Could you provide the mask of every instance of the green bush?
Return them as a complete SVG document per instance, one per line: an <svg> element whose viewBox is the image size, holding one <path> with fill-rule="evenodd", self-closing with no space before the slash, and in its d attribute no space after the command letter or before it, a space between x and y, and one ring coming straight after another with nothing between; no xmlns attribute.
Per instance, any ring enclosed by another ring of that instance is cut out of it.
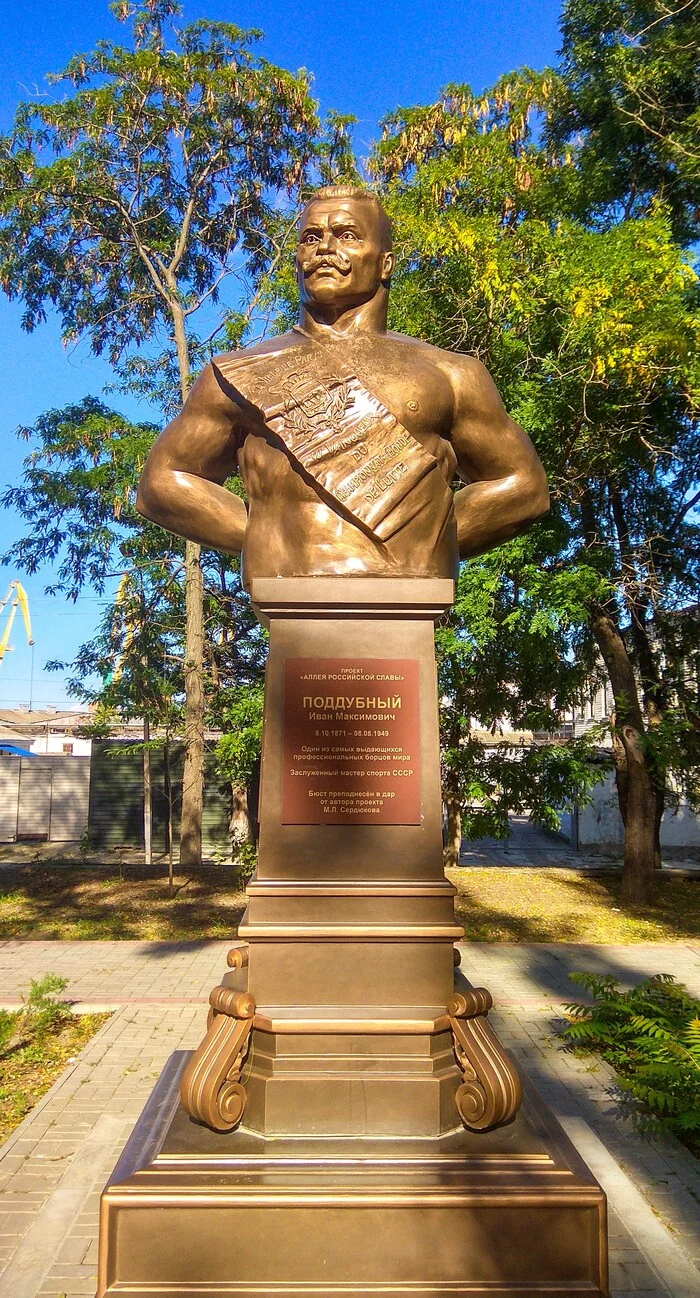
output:
<svg viewBox="0 0 700 1298"><path fill-rule="evenodd" d="M613 978L578 972L570 977L594 997L593 1005L570 1003L565 1006L570 1021L562 1033L571 1049L597 1053L616 1070L621 1090L628 1101L632 1113L644 1127L671 1130L696 1149L700 1138L700 1002L670 975L657 974L624 993Z"/></svg>
<svg viewBox="0 0 700 1298"><path fill-rule="evenodd" d="M71 1014L71 1006L57 997L68 986L68 979L52 973L47 973L37 980L30 980L28 995L24 998L24 1009L23 1013L37 1036L47 1033L56 1027Z"/></svg>

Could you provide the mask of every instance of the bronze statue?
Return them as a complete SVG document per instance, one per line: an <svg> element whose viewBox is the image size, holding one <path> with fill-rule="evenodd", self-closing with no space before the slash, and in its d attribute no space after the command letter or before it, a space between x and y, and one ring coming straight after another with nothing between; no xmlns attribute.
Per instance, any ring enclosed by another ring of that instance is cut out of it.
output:
<svg viewBox="0 0 700 1298"><path fill-rule="evenodd" d="M212 361L196 382L181 413L165 430L150 453L140 482L137 507L146 516L171 531L214 549L243 553L245 579L325 575L454 577L459 559L477 554L518 533L549 509L544 472L529 438L508 416L487 370L472 356L440 350L420 340L387 331L388 292L394 263L389 222L376 197L353 186L330 186L316 192L302 213L296 259L301 301L300 322L291 331ZM249 507L222 485L238 466L246 489ZM455 493L449 487L456 474L468 484Z"/></svg>
<svg viewBox="0 0 700 1298"><path fill-rule="evenodd" d="M253 608L269 632L261 766L259 851L243 918L221 982L210 994L206 1033L194 1053L174 1052L102 1196L98 1298L178 1294L377 1295L381 1294L608 1295L604 1194L538 1096L522 1088L518 1068L489 1023L492 995L464 977L455 945L465 934L454 913L455 888L443 872L438 696L433 627L452 605L457 558L477 553L515 534L548 509L544 473L528 437L509 418L481 363L385 330L393 259L388 221L375 197L351 187L319 190L302 213L297 261L302 307L299 326L282 336L212 361L151 453L140 484L139 509L164 526L216 550L241 551ZM222 485L239 464L250 507ZM453 493L455 473L469 484Z"/></svg>

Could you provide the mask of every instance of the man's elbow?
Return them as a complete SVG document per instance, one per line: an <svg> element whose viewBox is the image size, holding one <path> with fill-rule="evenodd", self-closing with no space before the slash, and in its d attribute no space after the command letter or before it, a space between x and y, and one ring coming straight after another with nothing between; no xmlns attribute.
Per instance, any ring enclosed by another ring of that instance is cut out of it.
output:
<svg viewBox="0 0 700 1298"><path fill-rule="evenodd" d="M139 481L135 505L137 512L150 521L160 524L164 511L164 495L158 473L154 473L147 462Z"/></svg>
<svg viewBox="0 0 700 1298"><path fill-rule="evenodd" d="M523 524L529 525L546 515L550 509L550 496L546 477L543 469L540 464L537 470L528 475L528 479L523 494Z"/></svg>

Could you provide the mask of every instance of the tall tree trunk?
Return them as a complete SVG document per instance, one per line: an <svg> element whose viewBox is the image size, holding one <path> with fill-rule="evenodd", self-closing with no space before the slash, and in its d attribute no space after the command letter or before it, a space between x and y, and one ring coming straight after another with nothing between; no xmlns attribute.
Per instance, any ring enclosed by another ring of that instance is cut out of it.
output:
<svg viewBox="0 0 700 1298"><path fill-rule="evenodd" d="M459 866L462 836L461 805L456 774L448 769L444 784L443 797L447 818L447 825L446 840L444 850L444 866Z"/></svg>
<svg viewBox="0 0 700 1298"><path fill-rule="evenodd" d="M204 703L203 667L204 661L203 619L203 581L200 558L200 546L189 540L186 544L185 569L186 610L185 649L185 756L183 776L180 849L180 864L188 868L201 866L204 763ZM187 397L191 375L184 316L180 307L175 302L171 306L183 404Z"/></svg>
<svg viewBox="0 0 700 1298"><path fill-rule="evenodd" d="M593 600L589 606L590 625L608 673L615 702L615 731L613 749L621 814L624 824L624 852L621 897L625 903L644 904L652 899L655 862L655 790L644 746L645 728L633 665L618 624L617 612L613 602L602 604ZM582 523L587 546L594 551L599 545L594 504L589 494L581 500Z"/></svg>
<svg viewBox="0 0 700 1298"><path fill-rule="evenodd" d="M242 845L255 843L249 813L247 790L244 786L231 783L231 815L229 823L229 832L231 840L233 860L237 858L238 850Z"/></svg>
<svg viewBox="0 0 700 1298"><path fill-rule="evenodd" d="M616 736L618 743L613 748L619 792L623 793L620 804L625 830L621 898L626 903L643 904L651 900L655 865L655 834L656 794L648 767L644 746L644 727L638 700L634 672L621 633L611 612L593 604L590 615L591 627L607 668L616 704Z"/></svg>
<svg viewBox="0 0 700 1298"><path fill-rule="evenodd" d="M164 774L167 810L167 821L166 828L168 863L168 893L172 897L174 889L173 854L173 792L171 766L170 739L167 730L164 746Z"/></svg>
<svg viewBox="0 0 700 1298"><path fill-rule="evenodd" d="M619 486L607 484L620 554L621 570L626 600L630 612L632 644L640 680L645 713L649 730L661 724L667 700L661 673L648 630L648 599L644 591L627 520L627 512ZM648 756L646 763L654 790L655 803L654 836L655 870L661 870L660 829L665 807L666 771L658 762L650 763Z"/></svg>
<svg viewBox="0 0 700 1298"><path fill-rule="evenodd" d="M143 722L143 738L144 742L143 759L144 813L144 863L149 867L152 863L152 792L151 769L151 752L148 746L150 739L150 724L148 718L144 717Z"/></svg>
<svg viewBox="0 0 700 1298"><path fill-rule="evenodd" d="M200 547L192 542L186 542L186 634L185 657L185 754L183 775L180 848L180 864L188 868L201 865L204 762L204 701L203 678L204 645L203 626L203 581L200 560Z"/></svg>

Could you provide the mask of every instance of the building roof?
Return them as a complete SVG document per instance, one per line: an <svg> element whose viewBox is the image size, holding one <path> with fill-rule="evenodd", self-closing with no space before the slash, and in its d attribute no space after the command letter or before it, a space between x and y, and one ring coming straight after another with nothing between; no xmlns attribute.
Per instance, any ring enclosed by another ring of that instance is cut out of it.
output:
<svg viewBox="0 0 700 1298"><path fill-rule="evenodd" d="M31 709L21 708L9 709L0 707L0 729L3 734L7 725L19 729L21 733L27 733L39 728L45 729L47 724L62 729L72 729L89 723L92 713L86 710Z"/></svg>
<svg viewBox="0 0 700 1298"><path fill-rule="evenodd" d="M44 709L30 710L24 708L12 709L0 708L0 738L9 741L34 738L50 732L56 734L70 734L90 724L94 715L90 709L72 710ZM143 722L137 719L132 721L115 720L110 727L110 737L139 740L143 738ZM207 729L204 736L208 739L217 739L221 734L220 730ZM158 738L163 733L155 726L152 731L152 738Z"/></svg>

